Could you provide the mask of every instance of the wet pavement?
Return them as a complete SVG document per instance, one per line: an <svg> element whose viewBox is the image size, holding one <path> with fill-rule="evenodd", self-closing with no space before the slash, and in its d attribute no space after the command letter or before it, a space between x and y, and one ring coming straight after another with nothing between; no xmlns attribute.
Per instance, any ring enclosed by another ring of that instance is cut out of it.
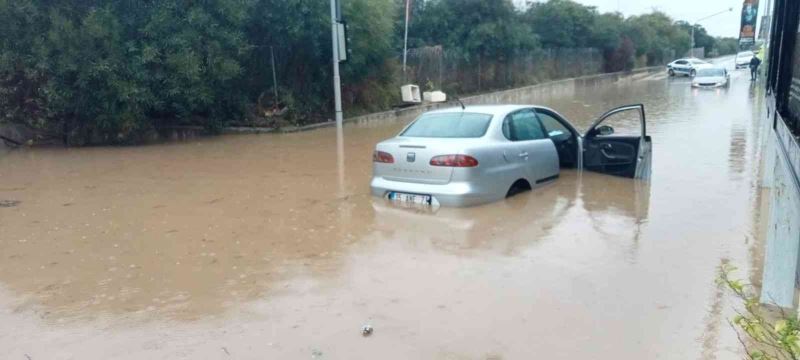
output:
<svg viewBox="0 0 800 360"><path fill-rule="evenodd" d="M393 135L409 120L346 126L339 147L335 128L285 135L224 136L171 144L121 148L39 149L7 152L0 157L0 200L14 205L0 208L0 347L7 359L494 359L731 359L741 353L734 332L727 323L735 303L715 282L717 267L725 261L737 265L743 278L760 281L762 196L757 183L762 134L756 115L761 90L751 85L744 71L736 71L730 89L691 90L688 78L669 79L660 74L615 84L591 85L524 100L556 109L582 129L609 107L644 102L653 143L653 171L650 183L566 170L555 184L497 203L466 209L443 209L433 212L397 208L369 195L372 146ZM375 331L364 338L360 329L368 323Z"/></svg>

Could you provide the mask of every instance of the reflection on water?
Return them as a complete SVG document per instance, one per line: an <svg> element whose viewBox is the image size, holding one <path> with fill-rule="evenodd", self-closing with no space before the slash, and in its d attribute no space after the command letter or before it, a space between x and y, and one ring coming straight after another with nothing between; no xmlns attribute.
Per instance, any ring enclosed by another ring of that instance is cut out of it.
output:
<svg viewBox="0 0 800 360"><path fill-rule="evenodd" d="M630 240L633 247L638 240L641 225L646 223L649 204L649 184L645 182L590 173L580 173L570 170L565 170L558 181L547 186L545 190L526 193L495 204L471 208L441 208L434 212L399 207L383 199L374 199L373 204L376 214L376 229L392 236L427 239L436 247L446 251L481 251L491 248L502 248L505 254L516 254L526 249L537 241L547 238L555 227L562 226L566 217L577 212L586 214L586 220L593 228L604 236Z"/></svg>
<svg viewBox="0 0 800 360"><path fill-rule="evenodd" d="M18 330L11 336L0 334L0 345L15 359L36 351L34 358L52 358L62 353L85 354L87 358L216 358L214 354L243 358L303 358L321 353L334 358L451 358L529 358L532 353L556 359L595 358L646 359L670 354L669 358L735 357L739 343L726 325L725 299L715 286L716 267L723 258L742 267L759 265L742 234L758 235L753 209L756 149L752 98L748 84L734 82L729 91L692 93L686 79L668 79L658 73L632 81L598 83L498 97L497 102L535 103L554 108L583 129L609 108L643 101L648 113L648 133L653 136L653 174L651 183L566 170L556 183L500 202L474 208L429 210L403 209L368 195L373 144L396 134L410 118L295 134L220 137L133 148L39 149L12 152L0 158L0 198L22 201L17 207L0 208L0 320ZM363 339L357 330L366 322L376 326L374 336Z"/></svg>

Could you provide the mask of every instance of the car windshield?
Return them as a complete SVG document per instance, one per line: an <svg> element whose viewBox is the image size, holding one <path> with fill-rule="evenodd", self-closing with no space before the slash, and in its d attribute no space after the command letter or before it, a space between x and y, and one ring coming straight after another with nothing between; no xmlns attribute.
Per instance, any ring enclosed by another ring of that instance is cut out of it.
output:
<svg viewBox="0 0 800 360"><path fill-rule="evenodd" d="M753 55L753 53L749 51L745 51L747 52L741 52L737 55L740 57L754 56Z"/></svg>
<svg viewBox="0 0 800 360"><path fill-rule="evenodd" d="M698 70L696 75L699 77L713 77L724 76L724 70L719 68L705 68L707 69L702 69Z"/></svg>
<svg viewBox="0 0 800 360"><path fill-rule="evenodd" d="M401 135L411 137L450 138L475 138L482 137L486 132L492 116L491 114L459 112L453 112L451 113L442 113L424 114L408 127Z"/></svg>

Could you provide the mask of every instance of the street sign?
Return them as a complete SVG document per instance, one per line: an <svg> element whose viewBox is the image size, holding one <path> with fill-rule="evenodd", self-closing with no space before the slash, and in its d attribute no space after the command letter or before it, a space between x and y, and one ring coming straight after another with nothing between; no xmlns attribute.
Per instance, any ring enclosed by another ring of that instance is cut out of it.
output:
<svg viewBox="0 0 800 360"><path fill-rule="evenodd" d="M740 46L752 44L755 42L755 28L757 20L759 0L744 0L741 16L741 21L739 41Z"/></svg>
<svg viewBox="0 0 800 360"><path fill-rule="evenodd" d="M339 56L338 61L341 63L346 62L348 58L347 43L347 27L345 21L340 21L342 22L337 22L337 30L338 40L337 38L338 54Z"/></svg>

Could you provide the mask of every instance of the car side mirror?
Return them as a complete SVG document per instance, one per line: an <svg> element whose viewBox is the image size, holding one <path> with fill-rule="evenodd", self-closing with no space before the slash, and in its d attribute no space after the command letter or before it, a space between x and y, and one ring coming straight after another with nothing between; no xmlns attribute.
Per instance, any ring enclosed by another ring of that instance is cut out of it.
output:
<svg viewBox="0 0 800 360"><path fill-rule="evenodd" d="M608 136L614 134L614 130L611 126L605 125L604 125L597 128L596 129L596 133L601 136Z"/></svg>
<svg viewBox="0 0 800 360"><path fill-rule="evenodd" d="M549 137L555 137L560 136L564 134L564 132L560 130L553 130L548 133Z"/></svg>

